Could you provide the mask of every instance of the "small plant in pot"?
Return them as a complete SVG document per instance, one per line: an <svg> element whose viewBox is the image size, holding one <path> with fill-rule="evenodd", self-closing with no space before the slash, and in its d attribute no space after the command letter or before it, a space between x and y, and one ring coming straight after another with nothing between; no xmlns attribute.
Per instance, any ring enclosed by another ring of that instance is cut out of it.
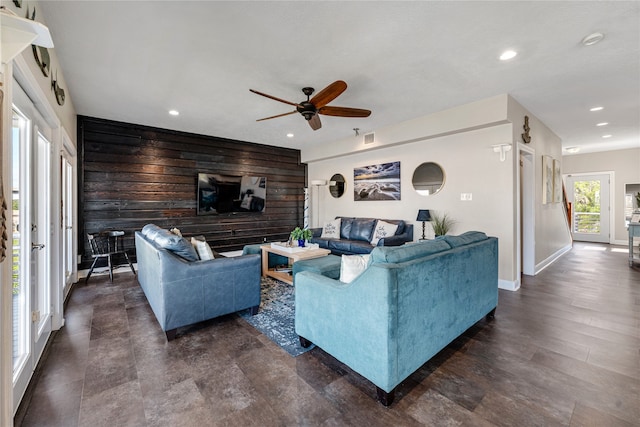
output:
<svg viewBox="0 0 640 427"><path fill-rule="evenodd" d="M312 230L307 229L301 229L300 227L296 227L290 234L290 240L298 242L298 247L304 247L306 241L310 240L313 236Z"/></svg>
<svg viewBox="0 0 640 427"><path fill-rule="evenodd" d="M457 222L446 213L440 214L432 212L431 213L431 223L435 236L443 236L447 234L453 227Z"/></svg>

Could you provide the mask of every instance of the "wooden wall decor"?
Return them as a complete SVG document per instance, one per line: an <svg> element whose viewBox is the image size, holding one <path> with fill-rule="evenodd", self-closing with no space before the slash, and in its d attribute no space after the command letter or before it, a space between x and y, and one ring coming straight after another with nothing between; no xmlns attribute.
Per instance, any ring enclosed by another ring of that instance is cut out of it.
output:
<svg viewBox="0 0 640 427"><path fill-rule="evenodd" d="M82 254L81 270L90 266L90 250L86 238L87 234L111 229L125 231L124 245L130 255L135 255L134 232L150 222L163 227L180 229L185 238L202 234L217 252L243 249L244 245L269 241L286 240L291 230L303 223L304 188L306 183L306 164L300 163L300 151L295 150L149 127L82 116L78 116L79 247ZM265 209L262 213L240 212L198 217L196 210L197 178L198 172L234 175L253 175L266 177L268 183Z"/></svg>
<svg viewBox="0 0 640 427"><path fill-rule="evenodd" d="M3 95L2 84L0 81L0 264L6 258L8 235L6 225L6 213L8 207L4 195L4 191L2 170L2 166L3 156L2 158L4 132L3 129Z"/></svg>
<svg viewBox="0 0 640 427"><path fill-rule="evenodd" d="M56 98L57 103L61 106L63 106L65 102L65 93L64 89L59 86L57 78L57 70L56 72L56 78L54 79L52 73L51 80L51 86Z"/></svg>
<svg viewBox="0 0 640 427"><path fill-rule="evenodd" d="M529 134L530 129L529 124L529 118L525 114L524 119L524 123L523 127L524 133L521 134L524 143L530 143L531 139L531 137Z"/></svg>

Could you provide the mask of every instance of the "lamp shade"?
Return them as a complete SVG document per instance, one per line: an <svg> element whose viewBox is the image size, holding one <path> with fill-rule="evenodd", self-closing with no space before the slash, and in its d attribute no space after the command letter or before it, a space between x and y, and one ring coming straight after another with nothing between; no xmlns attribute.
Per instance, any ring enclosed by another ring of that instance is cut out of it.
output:
<svg viewBox="0 0 640 427"><path fill-rule="evenodd" d="M431 219L429 210L419 210L418 213L416 221L430 221Z"/></svg>

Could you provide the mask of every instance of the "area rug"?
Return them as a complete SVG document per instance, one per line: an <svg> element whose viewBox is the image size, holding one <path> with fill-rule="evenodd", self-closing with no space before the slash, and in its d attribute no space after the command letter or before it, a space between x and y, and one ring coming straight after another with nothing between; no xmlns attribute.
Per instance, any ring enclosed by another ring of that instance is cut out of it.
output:
<svg viewBox="0 0 640 427"><path fill-rule="evenodd" d="M300 345L298 336L295 332L295 301L294 286L285 283L269 277L264 277L261 281L261 301L258 314L251 316L248 310L240 312L240 316L255 328L294 357L304 353L312 349L313 345L308 348L304 348Z"/></svg>

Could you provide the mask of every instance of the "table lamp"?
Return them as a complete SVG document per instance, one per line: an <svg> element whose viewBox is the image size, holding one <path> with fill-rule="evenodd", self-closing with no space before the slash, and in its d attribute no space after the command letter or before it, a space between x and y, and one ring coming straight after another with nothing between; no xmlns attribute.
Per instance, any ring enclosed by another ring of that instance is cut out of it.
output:
<svg viewBox="0 0 640 427"><path fill-rule="evenodd" d="M418 211L418 213L416 221L422 221L422 240L426 240L425 233L425 222L431 220L430 214L429 210L422 210L422 209Z"/></svg>

